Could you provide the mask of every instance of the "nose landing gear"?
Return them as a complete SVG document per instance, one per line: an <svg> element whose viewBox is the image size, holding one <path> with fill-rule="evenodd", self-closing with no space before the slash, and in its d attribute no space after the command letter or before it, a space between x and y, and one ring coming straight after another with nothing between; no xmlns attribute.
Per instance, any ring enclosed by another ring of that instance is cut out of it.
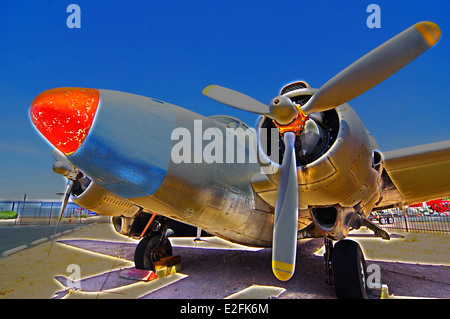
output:
<svg viewBox="0 0 450 319"><path fill-rule="evenodd" d="M169 240L166 236L166 229L163 228L156 232L150 235L143 238L139 243L136 248L134 256L135 268L138 269L150 270L155 271L154 263L168 257L172 256L172 248L171 244Z"/></svg>

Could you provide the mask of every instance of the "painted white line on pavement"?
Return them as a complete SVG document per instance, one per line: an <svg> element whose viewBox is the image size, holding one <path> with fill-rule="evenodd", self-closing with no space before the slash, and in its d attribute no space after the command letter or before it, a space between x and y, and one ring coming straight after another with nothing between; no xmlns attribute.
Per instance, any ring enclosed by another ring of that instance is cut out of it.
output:
<svg viewBox="0 0 450 319"><path fill-rule="evenodd" d="M272 286L267 286L253 285L229 296L224 299L266 299L277 298L287 290L284 288Z"/></svg>

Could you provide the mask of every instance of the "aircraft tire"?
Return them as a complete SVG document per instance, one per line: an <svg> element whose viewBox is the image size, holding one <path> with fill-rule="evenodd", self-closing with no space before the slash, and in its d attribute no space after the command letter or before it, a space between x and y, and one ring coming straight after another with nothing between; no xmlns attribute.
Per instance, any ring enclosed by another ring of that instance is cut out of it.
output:
<svg viewBox="0 0 450 319"><path fill-rule="evenodd" d="M332 263L335 288L337 297L341 299L368 299L369 295L366 289L366 265L363 253L358 243L351 240L341 240L334 245Z"/></svg>
<svg viewBox="0 0 450 319"><path fill-rule="evenodd" d="M134 256L135 268L138 269L150 270L154 271L155 269L153 263L163 258L167 257L172 256L172 247L170 241L166 238L163 239L161 245L160 236L155 234L154 236L148 236L143 238L139 243L136 248Z"/></svg>

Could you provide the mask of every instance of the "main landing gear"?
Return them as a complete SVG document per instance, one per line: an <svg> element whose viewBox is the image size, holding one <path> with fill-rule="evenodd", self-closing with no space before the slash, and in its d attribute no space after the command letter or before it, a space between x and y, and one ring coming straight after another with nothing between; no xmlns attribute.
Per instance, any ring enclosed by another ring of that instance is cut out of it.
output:
<svg viewBox="0 0 450 319"><path fill-rule="evenodd" d="M332 240L325 238L325 254L324 254L327 278L328 283L334 283L337 297L341 299L365 299L372 298L372 295L366 284L367 273L366 268L366 264L363 253L358 243L351 240L343 240L339 241L333 246Z"/></svg>

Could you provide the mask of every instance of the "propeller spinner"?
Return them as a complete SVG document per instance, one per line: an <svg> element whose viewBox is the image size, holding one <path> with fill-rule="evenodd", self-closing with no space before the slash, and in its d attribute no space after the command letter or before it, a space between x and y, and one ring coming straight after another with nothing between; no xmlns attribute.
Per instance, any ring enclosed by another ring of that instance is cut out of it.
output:
<svg viewBox="0 0 450 319"><path fill-rule="evenodd" d="M431 22L419 22L394 37L370 52L339 73L322 86L303 107L296 105L286 96L278 96L266 105L244 94L216 85L211 85L204 89L203 94L212 99L234 108L262 115L272 119L283 137L285 148L278 188L274 219L273 236L272 267L274 275L280 280L285 281L291 278L294 272L297 246L299 193L295 149L295 136L301 134L310 113L321 112L335 108L343 104L365 92L391 76L427 50L439 41L440 31L438 26Z"/></svg>

